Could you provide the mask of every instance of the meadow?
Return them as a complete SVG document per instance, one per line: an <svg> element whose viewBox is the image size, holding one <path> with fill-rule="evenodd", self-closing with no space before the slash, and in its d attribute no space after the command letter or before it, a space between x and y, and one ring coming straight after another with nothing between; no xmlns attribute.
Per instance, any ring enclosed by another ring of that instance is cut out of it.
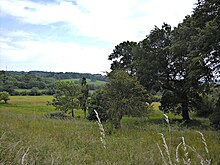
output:
<svg viewBox="0 0 220 165"><path fill-rule="evenodd" d="M90 79L86 79L86 80L88 84L89 85L102 86L106 84L106 81L102 81L98 80L93 81ZM71 79L67 79L61 80L66 82L68 81L79 82L80 82L81 79L79 78L73 78Z"/></svg>
<svg viewBox="0 0 220 165"><path fill-rule="evenodd" d="M166 123L163 113L158 110L158 107L151 113L148 116L140 118L124 117L122 121L122 128L119 130L114 130L108 123L104 124L106 148L100 140L100 131L97 122L91 122L83 118L83 110L75 110L77 118L73 120L65 120L49 119L45 117L45 114L55 111L54 107L45 105L52 99L52 96L12 96L8 104L0 103L0 164L121 164L162 164L165 162L168 164L184 164L184 161L188 161L188 164L220 164L220 134L210 128L208 119L194 117L192 113L193 124L186 126L174 119L181 117L168 114L170 124ZM162 140L161 132L165 138Z"/></svg>

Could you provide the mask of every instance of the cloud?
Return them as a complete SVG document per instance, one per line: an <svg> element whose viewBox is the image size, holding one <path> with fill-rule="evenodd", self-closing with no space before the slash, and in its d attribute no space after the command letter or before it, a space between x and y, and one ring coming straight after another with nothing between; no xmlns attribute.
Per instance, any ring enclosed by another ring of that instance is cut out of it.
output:
<svg viewBox="0 0 220 165"><path fill-rule="evenodd" d="M13 66L8 65L8 68L22 66L23 70L36 70L40 68L40 70L55 71L71 71L96 73L100 73L103 71L108 71L108 68L110 68L110 63L106 60L108 55L110 53L108 49L94 47L94 46L83 47L77 44L73 43L51 42L44 42L31 41L27 42L17 42L16 44L19 48L14 47L10 46L11 47L5 47L1 51L2 56L1 57L2 62L7 61L7 63L12 64L17 63Z"/></svg>
<svg viewBox="0 0 220 165"><path fill-rule="evenodd" d="M94 37L105 41L109 41L115 44L127 40L133 40L138 41L144 37L155 25L160 26L164 22L170 23L171 25L176 26L186 15L190 13L196 0L166 0L168 1L160 0L109 0L79 0L74 3L70 1L62 1L55 3L38 3L30 1L5 0L1 2L1 9L3 13L9 14L15 16L20 20L27 23L46 25L59 22L67 23L74 31L75 35Z"/></svg>
<svg viewBox="0 0 220 165"><path fill-rule="evenodd" d="M13 40L18 39L27 40L31 40L38 37L37 36L35 33L26 32L22 30L19 30L11 31L7 29L0 28L0 42L13 42Z"/></svg>
<svg viewBox="0 0 220 165"><path fill-rule="evenodd" d="M181 22L186 15L191 13L195 0L117 0L50 0L46 1L40 0L1 0L0 7L0 17L5 19L0 28L0 67L4 68L6 64L14 70L36 70L59 71L72 71L98 73L102 71L108 71L110 67L110 63L107 59L109 54L113 51L114 46L126 40L135 41L141 41L153 29L156 24L159 28L165 22L174 26ZM7 19L10 19L11 26L7 28Z"/></svg>

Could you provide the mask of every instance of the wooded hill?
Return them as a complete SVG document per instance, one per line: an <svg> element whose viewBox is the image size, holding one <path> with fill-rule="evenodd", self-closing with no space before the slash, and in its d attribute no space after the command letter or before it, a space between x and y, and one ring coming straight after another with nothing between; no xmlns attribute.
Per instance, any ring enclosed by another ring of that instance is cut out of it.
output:
<svg viewBox="0 0 220 165"><path fill-rule="evenodd" d="M55 72L35 71L31 71L27 72L21 71L0 71L0 92L3 91L7 91L11 95L41 95L43 94L50 95L54 94L54 82L59 81L57 80L66 81L73 81L76 83L80 83L80 81L83 77L87 79L90 91L91 90L95 90L101 87L107 80L106 76L99 74L84 73L68 72Z"/></svg>

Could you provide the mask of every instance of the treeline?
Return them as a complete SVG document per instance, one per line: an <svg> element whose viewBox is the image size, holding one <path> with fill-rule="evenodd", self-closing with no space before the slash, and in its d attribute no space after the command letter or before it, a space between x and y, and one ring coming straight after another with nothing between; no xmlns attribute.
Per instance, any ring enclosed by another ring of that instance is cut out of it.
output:
<svg viewBox="0 0 220 165"><path fill-rule="evenodd" d="M20 71L21 72L15 71L0 71L0 93L1 91L5 91L7 92L11 95L53 95L55 92L55 82L61 80L67 80L76 79L74 82L80 84L79 79L86 78L90 80L90 81L95 83L93 83L89 84L89 88L90 90L94 90L98 89L101 85L96 85L95 82L98 81L106 81L106 76L104 76L100 74L80 73L68 72L62 73L64 72L54 72L32 71L28 72Z"/></svg>
<svg viewBox="0 0 220 165"><path fill-rule="evenodd" d="M99 80L100 81L106 81L106 76L104 76L100 74L83 73L71 72L53 72L37 71L31 71L27 72L21 71L7 71L6 74L8 73L10 75L25 75L29 74L30 75L34 75L38 77L45 78L52 78L57 80L72 79L78 78L80 79L84 77L87 79L91 79L93 81Z"/></svg>

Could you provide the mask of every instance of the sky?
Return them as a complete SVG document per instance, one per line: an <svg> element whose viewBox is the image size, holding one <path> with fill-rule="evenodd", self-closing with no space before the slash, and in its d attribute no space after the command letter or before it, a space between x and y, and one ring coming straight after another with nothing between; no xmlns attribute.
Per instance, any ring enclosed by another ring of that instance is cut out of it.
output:
<svg viewBox="0 0 220 165"><path fill-rule="evenodd" d="M164 21L174 27L181 23L186 15L190 15L195 7L196 0L0 0L0 70L21 71L43 71L66 72L95 73L103 73L110 70L111 61L108 60L108 56L113 52L114 47L124 41L134 41L139 42L145 38L155 26L161 27Z"/></svg>

